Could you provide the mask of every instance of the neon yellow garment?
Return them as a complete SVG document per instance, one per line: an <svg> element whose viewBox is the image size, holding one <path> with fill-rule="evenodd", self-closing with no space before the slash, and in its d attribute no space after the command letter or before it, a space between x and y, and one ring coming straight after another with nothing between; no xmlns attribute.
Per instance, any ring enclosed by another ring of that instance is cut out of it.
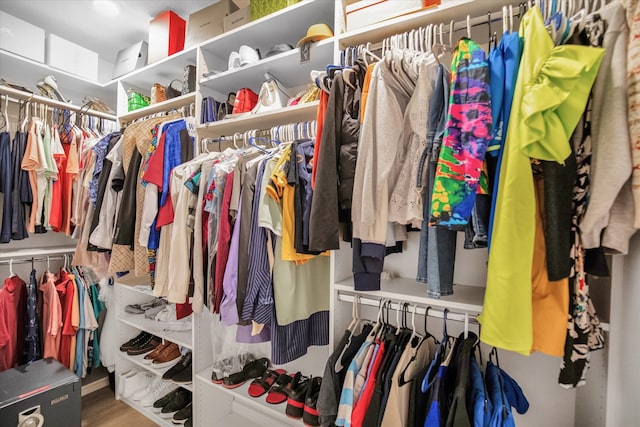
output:
<svg viewBox="0 0 640 427"><path fill-rule="evenodd" d="M587 99L596 76L604 53L603 49L571 45L555 46L545 29L540 11L537 6L528 11L521 22L520 35L525 42L518 76L499 181L492 244L489 256L487 285L483 311L479 319L482 323L481 338L487 344L528 355L531 351L533 341L532 322L532 266L534 245L535 213L534 187L530 158L562 162L570 155L569 139L584 111Z"/></svg>

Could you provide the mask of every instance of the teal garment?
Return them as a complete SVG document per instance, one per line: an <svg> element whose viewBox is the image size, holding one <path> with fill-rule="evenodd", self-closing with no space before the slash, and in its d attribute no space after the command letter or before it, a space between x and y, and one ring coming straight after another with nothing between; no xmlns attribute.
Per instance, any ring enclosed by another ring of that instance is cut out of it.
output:
<svg viewBox="0 0 640 427"><path fill-rule="evenodd" d="M89 289L92 305L94 312L95 318L98 319L101 313L107 309L104 304L99 298L99 292L97 284L92 284ZM99 347L100 335L100 328L94 332L93 343L93 366L96 368L100 366L100 351Z"/></svg>

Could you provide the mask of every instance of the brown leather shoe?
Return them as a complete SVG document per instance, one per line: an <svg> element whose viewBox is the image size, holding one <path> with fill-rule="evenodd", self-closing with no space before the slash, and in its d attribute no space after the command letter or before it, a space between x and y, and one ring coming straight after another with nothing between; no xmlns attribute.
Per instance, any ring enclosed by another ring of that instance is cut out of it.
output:
<svg viewBox="0 0 640 427"><path fill-rule="evenodd" d="M177 363L181 356L181 353L178 345L174 343L170 343L169 345L164 348L152 362L152 367L157 368L167 367Z"/></svg>
<svg viewBox="0 0 640 427"><path fill-rule="evenodd" d="M166 348L170 343L171 342L165 340L150 353L144 356L143 362L146 364L151 364L164 348Z"/></svg>
<svg viewBox="0 0 640 427"><path fill-rule="evenodd" d="M141 343L137 346L128 350L127 349L127 354L131 356L141 355L152 351L162 343L161 339L155 336L151 335L148 339Z"/></svg>

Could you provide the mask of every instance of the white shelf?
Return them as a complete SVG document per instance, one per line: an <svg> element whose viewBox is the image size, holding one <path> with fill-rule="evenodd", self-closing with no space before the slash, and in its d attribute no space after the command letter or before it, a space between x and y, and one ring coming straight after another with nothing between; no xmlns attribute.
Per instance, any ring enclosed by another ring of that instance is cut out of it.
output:
<svg viewBox="0 0 640 427"><path fill-rule="evenodd" d="M125 360L130 362L152 373L157 376L161 376L174 365L171 365L167 367L161 368L156 368L151 364L147 364L143 361L146 354L142 355L134 356L129 355L125 352L119 351L119 355ZM193 392L193 384L181 384L175 383L176 385L186 389ZM180 361L180 357L174 362L177 363Z"/></svg>
<svg viewBox="0 0 640 427"><path fill-rule="evenodd" d="M171 418L166 419L161 417L155 413L149 408L141 406L139 403L127 398L121 398L120 400L136 410L157 424L164 427L175 427L175 423L174 425Z"/></svg>
<svg viewBox="0 0 640 427"><path fill-rule="evenodd" d="M123 323L131 326L137 329L146 331L152 333L157 336L192 350L193 348L191 331L183 331L179 332L171 331L166 331L162 329L162 323L144 317L144 314L134 314L123 312L118 316L119 321Z"/></svg>
<svg viewBox="0 0 640 427"><path fill-rule="evenodd" d="M178 108L195 102L196 96L196 92L192 92L190 93L173 98L129 112L122 114L118 117L122 123L127 122L159 112L163 112Z"/></svg>
<svg viewBox="0 0 640 427"><path fill-rule="evenodd" d="M232 396L236 400L249 407L257 410L279 421L284 425L291 426L298 426L302 425L302 420L298 420L288 417L285 412L286 408L286 402L278 405L273 405L266 402L266 394L258 398L249 397L248 391L251 381L248 381L241 386L234 389L227 389L220 385L212 383L210 377L214 366L210 366L196 375L196 380L201 381L208 386ZM228 424L218 424L222 426Z"/></svg>
<svg viewBox="0 0 640 427"><path fill-rule="evenodd" d="M241 45L247 45L259 49L263 56L267 54L269 48L275 44L287 43L295 47L298 41L305 36L309 26L318 23L325 23L333 28L335 1L327 0L305 0L288 7L212 38L200 44L207 61L212 56L217 57L226 64L229 54L233 51L237 51Z"/></svg>
<svg viewBox="0 0 640 427"><path fill-rule="evenodd" d="M196 65L196 60L197 46L193 46L172 55L154 63L148 65L116 79L116 80L122 82L125 90L132 86L139 89L146 94L150 93L152 85L157 82L166 87L174 79L183 80L184 68L187 65Z"/></svg>
<svg viewBox="0 0 640 427"><path fill-rule="evenodd" d="M0 49L0 75L11 83L18 84L31 90L36 94L40 94L36 85L38 81L49 75L53 75L56 79L60 92L77 105L82 105L84 96L88 95L99 98L108 105L111 109L115 110L116 100L116 81L111 81L104 84L88 80L82 77L60 70L53 68L48 65Z"/></svg>
<svg viewBox="0 0 640 427"><path fill-rule="evenodd" d="M333 54L334 38L323 40L313 45L310 51L310 61L306 63L300 63L300 49L296 48L271 57L260 60L255 63L209 76L200 80L200 85L223 94L238 90L243 87L249 87L259 94L260 86L265 80L264 73L269 72L281 82L285 89L293 88L312 83L310 76L310 70L324 70L328 64L333 61Z"/></svg>
<svg viewBox="0 0 640 427"><path fill-rule="evenodd" d="M444 23L447 28L450 20L460 21L467 14L473 17L485 15L489 12L497 12L504 5L514 4L514 0L442 0L442 4L436 7L429 8L422 11L379 22L365 27L343 33L337 36L340 49L349 46L354 46L371 42L378 42L389 36L430 24ZM461 36L465 35L465 31L459 31L457 26L453 39L457 41Z"/></svg>
<svg viewBox="0 0 640 427"><path fill-rule="evenodd" d="M11 251L3 251L0 255L0 259L21 258L38 257L42 257L50 255L67 254L73 254L76 249L75 245L70 247L43 247L35 249L19 249Z"/></svg>
<svg viewBox="0 0 640 427"><path fill-rule="evenodd" d="M262 113L252 114L205 124L197 127L199 137L213 137L225 135L231 135L236 132L242 132L255 129L272 128L270 127L298 122L315 120L319 100L307 103L301 104L277 110Z"/></svg>
<svg viewBox="0 0 640 427"><path fill-rule="evenodd" d="M459 310L475 314L481 313L482 309L485 287L476 286L454 285L454 294L449 296L445 296L439 299L427 297L427 284L416 282L415 279L401 278L397 278L381 281L381 290L377 291L355 291L353 277L334 285L334 289L339 292L356 293L380 299L385 298L400 301L404 301L421 305L448 308L452 310Z"/></svg>

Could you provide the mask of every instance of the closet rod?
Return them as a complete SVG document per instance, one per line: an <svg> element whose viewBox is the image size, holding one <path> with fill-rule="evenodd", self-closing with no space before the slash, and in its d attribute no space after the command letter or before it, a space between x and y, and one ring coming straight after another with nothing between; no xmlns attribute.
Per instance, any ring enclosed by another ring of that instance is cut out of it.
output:
<svg viewBox="0 0 640 427"><path fill-rule="evenodd" d="M503 21L502 10L499 11L487 12L487 14L470 18L469 22L470 28L473 28ZM453 23L453 33L467 29L467 19ZM382 41L369 45L368 49L373 51L381 49L383 45ZM449 24L443 23L443 27L442 36L449 34ZM408 30L403 32L392 35L384 38L387 39L402 35L412 30ZM520 18L519 8L513 15L514 18ZM428 23L420 26L421 27L426 27L431 24ZM438 30L436 35L440 36L440 31ZM494 18L493 15L499 15ZM437 26L441 24L433 24ZM519 7L519 5L513 8ZM416 27L415 29L420 28Z"/></svg>
<svg viewBox="0 0 640 427"><path fill-rule="evenodd" d="M373 299L375 298L359 295L351 295L342 293L338 293L338 301L349 302L353 303L354 299L358 299L359 303L365 305L375 307L379 307L381 299ZM449 308L447 315L447 320L452 320L461 322L465 322L465 314L461 314L458 312L451 311ZM428 312L428 316L436 318L444 318L444 310L436 309L429 306ZM473 313L467 313L467 319L470 324L479 324L476 318L477 314ZM427 314L427 308L417 305L416 314L423 315ZM400 305L404 302L391 302L391 309L395 310L402 309ZM405 300L409 305L409 309L412 313L411 307L415 305Z"/></svg>
<svg viewBox="0 0 640 427"><path fill-rule="evenodd" d="M71 111L78 112L84 115L88 115L108 120L115 121L117 120L116 116L106 113L90 109L83 109L82 107L33 94L2 85L0 85L0 94L10 96L20 100L25 100L50 106Z"/></svg>
<svg viewBox="0 0 640 427"><path fill-rule="evenodd" d="M16 258L0 260L0 264L9 264L13 265L18 264L27 264L33 262L49 261L56 260L64 260L65 258L64 256L49 256L45 257L36 257L26 258L22 257L17 259ZM69 260L70 261L69 257L66 258Z"/></svg>
<svg viewBox="0 0 640 427"><path fill-rule="evenodd" d="M44 248L24 249L20 249L13 251L4 251L0 253L0 259L19 258L29 258L37 256L38 257L50 255L65 254L73 254L76 249L73 245L70 247L56 247Z"/></svg>

